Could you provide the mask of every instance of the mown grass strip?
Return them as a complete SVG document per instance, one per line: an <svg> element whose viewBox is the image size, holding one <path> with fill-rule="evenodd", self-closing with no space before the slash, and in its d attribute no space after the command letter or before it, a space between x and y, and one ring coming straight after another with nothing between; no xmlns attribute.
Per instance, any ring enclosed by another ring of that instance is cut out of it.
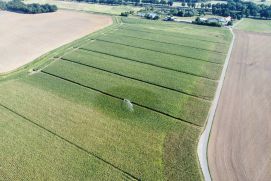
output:
<svg viewBox="0 0 271 181"><path fill-rule="evenodd" d="M96 69L102 71L119 76L134 80L155 86L166 89L172 91L173 91L187 95L201 100L210 101L210 100L204 97L201 97L193 94L187 93L187 92L176 89L161 85L148 81L142 79L138 79L130 76L127 76L123 74L118 73L104 69L91 65L90 65L76 61L71 60L66 58L61 58L62 60L70 62L81 65Z"/></svg>
<svg viewBox="0 0 271 181"><path fill-rule="evenodd" d="M112 40L107 40L104 38L97 38L92 40L107 42L105 43L117 44L134 48L143 49L141 50L146 50L154 52L162 53L163 54L172 55L176 56L183 57L190 59L189 61L194 61L194 60L206 62L213 64L221 65L222 63L217 62L220 60L209 61L207 57L205 59L201 58L196 58L199 57L204 57L204 54L196 54L199 52L194 52L195 56L190 56L182 54L168 52L160 50L149 48L144 47L144 42L141 46L133 45L124 42L120 42ZM189 51L188 54L191 54ZM157 46L159 46L158 44Z"/></svg>
<svg viewBox="0 0 271 181"><path fill-rule="evenodd" d="M41 74L42 73L58 78L62 80L67 81L80 86L85 88L93 90L107 96L109 96L116 99L123 100L124 100L124 98L111 94L108 93L104 91L94 88L90 86L85 85L69 79L56 75L52 73L47 72L43 70L41 70ZM169 115L171 114L165 113L163 112L152 108L132 101L130 102L135 105L157 113L168 117L173 118L176 120L181 121L188 124L192 126L200 127L202 126L185 120L181 118L179 118L175 116Z"/></svg>
<svg viewBox="0 0 271 181"><path fill-rule="evenodd" d="M1 106L6 109L22 118L27 121L46 131L50 133L64 141L68 143L85 152L99 160L111 166L117 170L130 177L133 179L140 181L138 180L141 180L130 173L127 172L118 167L111 163L100 157L94 153L91 152L76 144L63 137L52 131L48 129L43 126L40 125L34 121L31 120L23 115L0 103L0 107Z"/></svg>
<svg viewBox="0 0 271 181"><path fill-rule="evenodd" d="M178 69L172 68L165 66L164 66L157 64L141 61L139 60L126 57L125 56L113 55L109 53L104 52L91 49L80 47L78 48L81 50L88 51L102 54L115 57L118 58L124 59L128 61L131 61L140 63L153 66L156 67L157 67L168 70L182 73L186 73L185 74L194 76L209 80L213 81L217 81L217 79L215 78L211 78L208 76L201 75L194 73L189 72L187 71L183 71Z"/></svg>

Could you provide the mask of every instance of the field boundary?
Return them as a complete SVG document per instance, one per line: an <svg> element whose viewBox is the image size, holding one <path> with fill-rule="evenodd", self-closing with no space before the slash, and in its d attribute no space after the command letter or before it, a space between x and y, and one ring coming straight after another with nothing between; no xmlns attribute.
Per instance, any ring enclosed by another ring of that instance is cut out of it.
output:
<svg viewBox="0 0 271 181"><path fill-rule="evenodd" d="M19 113L18 113L10 108L9 108L1 103L0 102L0 106L15 114L20 117L26 120L32 124L33 124L42 129L52 134L62 140L74 146L82 151L86 152L87 154L92 156L101 161L109 165L118 171L119 171L133 179L136 180L140 181L140 178L138 178L131 174L125 171L106 160L100 157L94 153L89 151L82 147L76 144L61 136L45 127L40 125L34 121L33 121L25 116Z"/></svg>
<svg viewBox="0 0 271 181"><path fill-rule="evenodd" d="M224 65L220 78L215 95L214 99L208 114L207 121L205 128L202 133L199 140L198 145L197 151L202 172L204 176L205 181L210 181L212 180L211 175L209 170L208 159L207 155L209 138L212 126L212 125L215 115L222 89L226 74L230 58L234 43L235 39L235 36L233 32L232 28L230 28L230 31L232 35L232 39L228 52Z"/></svg>

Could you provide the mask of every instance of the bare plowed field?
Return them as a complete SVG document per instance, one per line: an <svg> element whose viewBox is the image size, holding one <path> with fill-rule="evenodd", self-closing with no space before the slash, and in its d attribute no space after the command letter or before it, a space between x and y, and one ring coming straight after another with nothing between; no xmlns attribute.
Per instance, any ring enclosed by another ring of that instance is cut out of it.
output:
<svg viewBox="0 0 271 181"><path fill-rule="evenodd" d="M250 33L235 30L236 39L224 85L216 114L209 144L209 149L208 158L212 177L214 181L234 181L238 180L243 181L267 181L271 180L271 97L271 63L270 59L271 55L271 34Z"/></svg>
<svg viewBox="0 0 271 181"><path fill-rule="evenodd" d="M111 24L113 20L108 16L103 16L84 13L64 11L59 11L55 13L51 13L34 15L30 15L0 11L0 52L0 73L7 72L17 68L54 49L88 34Z"/></svg>

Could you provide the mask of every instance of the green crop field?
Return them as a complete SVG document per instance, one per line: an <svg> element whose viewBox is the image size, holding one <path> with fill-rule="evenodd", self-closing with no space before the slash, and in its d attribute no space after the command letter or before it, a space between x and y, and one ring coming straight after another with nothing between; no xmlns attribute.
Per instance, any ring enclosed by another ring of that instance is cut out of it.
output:
<svg viewBox="0 0 271 181"><path fill-rule="evenodd" d="M113 25L48 53L32 63L10 74L0 76L0 178L7 180L137 180L202 180L202 174L199 166L196 149L199 136L204 126L231 39L231 33L226 29L205 27L193 25L143 20L130 18L115 18ZM127 108L124 99L130 100L132 104L132 110Z"/></svg>
<svg viewBox="0 0 271 181"><path fill-rule="evenodd" d="M271 33L271 20L264 20L256 19L252 19L244 18L246 19L242 19L236 26L236 28L241 30L253 32L267 33Z"/></svg>

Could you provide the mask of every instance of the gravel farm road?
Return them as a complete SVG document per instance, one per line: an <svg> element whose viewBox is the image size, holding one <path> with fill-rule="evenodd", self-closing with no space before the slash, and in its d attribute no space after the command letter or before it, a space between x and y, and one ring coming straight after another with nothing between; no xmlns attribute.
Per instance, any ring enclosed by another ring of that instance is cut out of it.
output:
<svg viewBox="0 0 271 181"><path fill-rule="evenodd" d="M234 30L235 36L235 41L219 102L214 120L209 142L208 153L209 166L211 175L213 181L271 181L271 34L252 33L238 30Z"/></svg>

